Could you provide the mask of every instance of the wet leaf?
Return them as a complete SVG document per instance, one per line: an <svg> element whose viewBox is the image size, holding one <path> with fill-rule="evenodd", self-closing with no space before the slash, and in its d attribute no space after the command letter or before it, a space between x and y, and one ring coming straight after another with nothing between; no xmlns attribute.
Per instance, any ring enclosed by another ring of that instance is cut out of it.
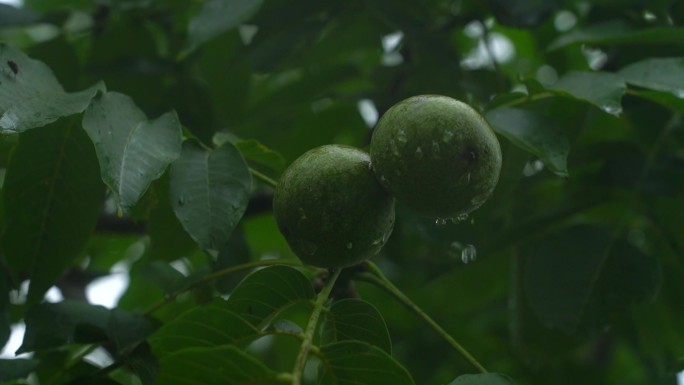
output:
<svg viewBox="0 0 684 385"><path fill-rule="evenodd" d="M555 84L549 88L568 93L575 98L586 101L596 106L602 110L612 115L620 115L622 111L621 99L626 90L626 86L621 77L610 73L602 72L584 72L572 71L562 76Z"/></svg>
<svg viewBox="0 0 684 385"><path fill-rule="evenodd" d="M65 92L49 67L41 62L30 58L20 51L6 44L0 44L0 133L6 134L22 132L32 128L44 126L55 121L60 118L83 112L89 104L98 91L104 91L104 83L101 82L83 91L72 93Z"/></svg>
<svg viewBox="0 0 684 385"><path fill-rule="evenodd" d="M324 372L318 383L322 385L343 384L379 384L412 385L414 382L409 372L388 354L380 348L359 341L344 341L321 347L321 363L320 367L324 369Z"/></svg>
<svg viewBox="0 0 684 385"><path fill-rule="evenodd" d="M251 193L252 178L244 159L236 148L228 142L213 150L204 149L195 141L185 141L181 156L171 167L169 198L174 211L184 228L203 249L218 250L225 244L244 213Z"/></svg>
<svg viewBox="0 0 684 385"><path fill-rule="evenodd" d="M175 112L166 113L155 120L149 121L143 112L137 107L132 99L122 94L110 92L95 99L86 112L83 121L83 126L94 144L97 153L103 180L114 194L121 209L128 210L136 203L147 189L152 181L160 177L168 165L180 156L181 146L181 127Z"/></svg>
<svg viewBox="0 0 684 385"><path fill-rule="evenodd" d="M190 22L188 30L188 46L186 54L215 37L239 26L247 21L258 11L264 0L211 0L206 2L201 10Z"/></svg>
<svg viewBox="0 0 684 385"><path fill-rule="evenodd" d="M563 177L568 177L567 160L569 152L569 144L567 138L555 127L554 123L547 118L533 111L517 108L502 107L490 110L486 114L486 118L497 133L507 138L518 147L539 157L549 169L557 175Z"/></svg>
<svg viewBox="0 0 684 385"><path fill-rule="evenodd" d="M462 375L458 377L453 381L447 385L513 385L516 383L511 379L504 375L496 373L485 373L481 374L470 374Z"/></svg>
<svg viewBox="0 0 684 385"><path fill-rule="evenodd" d="M218 346L212 347L192 348L181 350L165 356L160 362L160 370L157 385L174 385L184 383L190 384L219 385L261 384L268 385L282 384L282 381L276 381L277 373L268 368L260 361L234 346Z"/></svg>
<svg viewBox="0 0 684 385"><path fill-rule="evenodd" d="M30 274L31 281L28 299L32 302L39 302L45 293L71 264L85 246L99 216L104 190L96 164L96 158L91 144L84 132L71 120L61 120L43 130L32 130L21 134L18 145L13 155L5 177L3 196L5 209L4 218L6 226L3 238L3 248L6 263L14 274L25 272Z"/></svg>
<svg viewBox="0 0 684 385"><path fill-rule="evenodd" d="M665 91L670 92L680 98L684 95L684 58L650 58L630 65L620 70L618 75L624 78L627 83L641 87L659 91Z"/></svg>
<svg viewBox="0 0 684 385"><path fill-rule="evenodd" d="M541 243L526 267L525 289L533 309L542 322L551 327L558 328L569 333L576 332L580 327L592 329L602 326L614 313L623 314L634 304L647 301L653 298L657 292L662 278L658 261L623 241L611 239L611 235L600 228L587 226L576 226L547 236Z"/></svg>
<svg viewBox="0 0 684 385"><path fill-rule="evenodd" d="M384 320L382 316L374 306L367 302L355 299L344 299L333 303L325 320L323 332L323 340L326 343L332 343L340 341L353 340L362 341L380 348L391 355L391 340Z"/></svg>

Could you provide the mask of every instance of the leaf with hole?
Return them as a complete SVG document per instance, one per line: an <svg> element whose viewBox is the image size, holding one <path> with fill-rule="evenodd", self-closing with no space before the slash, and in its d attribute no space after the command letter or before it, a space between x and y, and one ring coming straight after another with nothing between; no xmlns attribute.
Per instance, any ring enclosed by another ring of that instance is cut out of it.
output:
<svg viewBox="0 0 684 385"><path fill-rule="evenodd" d="M41 62L30 58L20 51L6 44L0 44L0 133L5 134L22 132L32 128L44 126L55 121L60 118L83 112L97 93L105 89L104 83L100 82L83 91L72 93L65 92L49 67Z"/></svg>

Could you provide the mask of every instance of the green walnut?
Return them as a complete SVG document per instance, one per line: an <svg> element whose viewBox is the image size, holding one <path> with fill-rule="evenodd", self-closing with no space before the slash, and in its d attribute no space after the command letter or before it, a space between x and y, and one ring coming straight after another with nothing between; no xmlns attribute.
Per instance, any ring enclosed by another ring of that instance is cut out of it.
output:
<svg viewBox="0 0 684 385"><path fill-rule="evenodd" d="M440 218L461 218L481 206L491 195L498 181L502 160L500 145L493 130L479 113L466 104L452 98L436 95L421 95L406 99L392 106L380 119L373 133L370 149L373 170L382 186L400 202L411 208L421 215Z"/></svg>
<svg viewBox="0 0 684 385"><path fill-rule="evenodd" d="M321 267L341 268L357 264L377 254L387 241L393 229L395 216L394 200L379 184L370 167L370 158L367 153L352 147L336 145L327 145L310 150L294 161L283 174L276 188L274 199L274 213L278 226L294 253L306 264Z"/></svg>

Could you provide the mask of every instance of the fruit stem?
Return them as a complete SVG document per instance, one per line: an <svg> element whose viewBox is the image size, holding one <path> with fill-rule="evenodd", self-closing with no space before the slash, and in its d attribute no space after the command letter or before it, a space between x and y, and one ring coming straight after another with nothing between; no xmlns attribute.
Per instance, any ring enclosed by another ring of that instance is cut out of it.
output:
<svg viewBox="0 0 684 385"><path fill-rule="evenodd" d="M481 373L487 373L487 370L459 343L426 313L392 283L375 264L369 261L368 265L370 269L370 274L364 273L357 276L358 278L374 284L385 290L394 297L425 322L436 332L454 348L458 351L460 355Z"/></svg>
<svg viewBox="0 0 684 385"><path fill-rule="evenodd" d="M251 269L257 267L261 267L275 265L280 265L301 266L301 263L297 261L291 261L276 259L269 259L265 260L262 260L250 262L233 266L210 273L187 285L182 287L179 289L167 294L156 303L152 305L143 312L143 314L151 314L171 301L181 294L212 281L239 271Z"/></svg>
<svg viewBox="0 0 684 385"><path fill-rule="evenodd" d="M273 179L262 173L250 167L249 170L250 172L255 178L260 180L271 187L275 189L277 185L277 182Z"/></svg>
<svg viewBox="0 0 684 385"><path fill-rule="evenodd" d="M317 328L320 315L326 303L334 285L342 270L343 269L336 269L332 274L326 284L317 296L304 335L304 339L302 342L292 375L292 385L301 385L303 371L307 360L308 354L311 349L315 332Z"/></svg>

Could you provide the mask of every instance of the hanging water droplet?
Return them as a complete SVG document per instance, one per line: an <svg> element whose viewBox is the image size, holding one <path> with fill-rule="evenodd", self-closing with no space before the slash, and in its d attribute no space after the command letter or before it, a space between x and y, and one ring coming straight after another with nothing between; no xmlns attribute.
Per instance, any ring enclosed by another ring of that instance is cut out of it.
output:
<svg viewBox="0 0 684 385"><path fill-rule="evenodd" d="M416 149L415 156L417 160L421 160L423 156L423 153L421 147L419 147Z"/></svg>
<svg viewBox="0 0 684 385"><path fill-rule="evenodd" d="M467 173L466 178L466 184L469 184L471 181L471 173Z"/></svg>
<svg viewBox="0 0 684 385"><path fill-rule="evenodd" d="M350 242L346 244L346 248L349 250L351 250L353 248L353 244Z"/></svg>
<svg viewBox="0 0 684 385"><path fill-rule="evenodd" d="M397 140L402 143L406 143L408 139L407 138L406 132L402 129L397 133Z"/></svg>
<svg viewBox="0 0 684 385"><path fill-rule="evenodd" d="M182 195L178 200L178 205L183 206L185 203L185 199Z"/></svg>
<svg viewBox="0 0 684 385"><path fill-rule="evenodd" d="M433 156L438 157L440 154L440 148L438 142L433 140L432 143L432 152Z"/></svg>
<svg viewBox="0 0 684 385"><path fill-rule="evenodd" d="M448 143L454 137L454 133L453 132L448 130L444 130L443 133L442 141L445 143Z"/></svg>
<svg viewBox="0 0 684 385"><path fill-rule="evenodd" d="M461 259L464 264L466 264L470 262L473 262L477 257L477 251L474 245L470 244L468 244L462 249L461 254Z"/></svg>
<svg viewBox="0 0 684 385"><path fill-rule="evenodd" d="M618 104L618 106L608 105L603 105L605 106L601 106L601 109L605 111L606 113L617 116L620 114L622 109L621 108Z"/></svg>
<svg viewBox="0 0 684 385"><path fill-rule="evenodd" d="M445 218L438 218L435 220L435 224L441 226L446 225L447 221L447 219Z"/></svg>
<svg viewBox="0 0 684 385"><path fill-rule="evenodd" d="M459 214L455 217L449 219L452 221L452 223L457 224L462 222L468 219L469 215L468 213L463 213Z"/></svg>

